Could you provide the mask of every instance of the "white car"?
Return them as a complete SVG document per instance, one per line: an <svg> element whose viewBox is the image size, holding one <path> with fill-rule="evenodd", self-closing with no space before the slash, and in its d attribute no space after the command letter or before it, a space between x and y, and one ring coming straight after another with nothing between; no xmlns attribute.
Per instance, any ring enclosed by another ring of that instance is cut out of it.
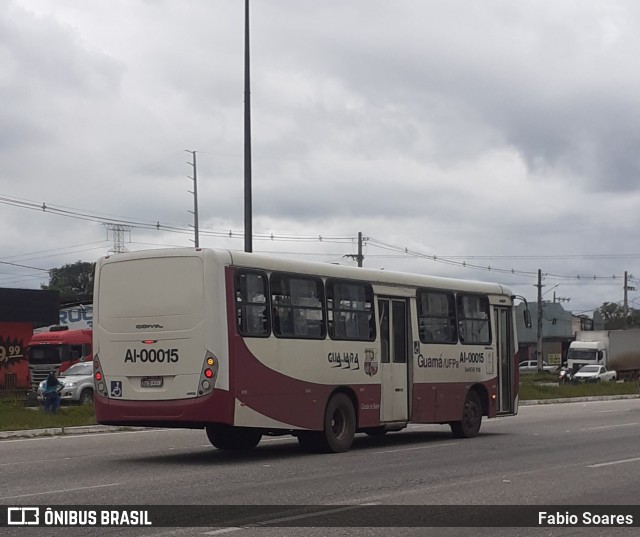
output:
<svg viewBox="0 0 640 537"><path fill-rule="evenodd" d="M534 373L538 371L537 362L536 360L531 360L529 361L524 361L519 363L519 373ZM556 372L558 370L558 366L553 365L549 365L547 362L543 361L543 372L552 373Z"/></svg>
<svg viewBox="0 0 640 537"><path fill-rule="evenodd" d="M584 365L573 377L573 382L603 382L608 381L615 382L617 379L617 375L616 371L609 371L605 366L599 365Z"/></svg>
<svg viewBox="0 0 640 537"><path fill-rule="evenodd" d="M63 372L58 379L64 386L60 391L61 397L61 401L72 402L82 404L93 403L93 362L80 362L73 365ZM43 402L46 380L40 383L37 391L38 401Z"/></svg>

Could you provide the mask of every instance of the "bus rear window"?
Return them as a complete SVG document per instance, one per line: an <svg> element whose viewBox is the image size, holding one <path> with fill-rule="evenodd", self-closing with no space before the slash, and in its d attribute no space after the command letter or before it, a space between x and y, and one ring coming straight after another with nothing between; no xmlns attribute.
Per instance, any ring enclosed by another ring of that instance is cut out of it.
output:
<svg viewBox="0 0 640 537"><path fill-rule="evenodd" d="M195 314L201 316L203 311L203 271L201 259L194 257L167 257L162 259L140 259L107 264L102 267L100 275L100 314L102 318L126 318L191 315Z"/></svg>

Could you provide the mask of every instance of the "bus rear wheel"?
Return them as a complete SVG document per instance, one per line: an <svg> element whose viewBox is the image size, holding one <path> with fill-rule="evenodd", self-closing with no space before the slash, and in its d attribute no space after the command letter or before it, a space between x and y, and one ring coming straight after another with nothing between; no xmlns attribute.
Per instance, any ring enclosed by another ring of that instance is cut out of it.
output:
<svg viewBox="0 0 640 537"><path fill-rule="evenodd" d="M215 447L222 450L249 450L255 448L261 440L262 434L254 429L233 427L226 425L211 425L206 427L206 434L211 444Z"/></svg>
<svg viewBox="0 0 640 537"><path fill-rule="evenodd" d="M336 393L330 400L325 411L324 428L324 443L328 451L336 453L345 452L349 450L354 438L356 426L356 419L354 407L350 398L345 393Z"/></svg>
<svg viewBox="0 0 640 537"><path fill-rule="evenodd" d="M477 436L481 425L482 417L482 408L479 396L475 390L469 390L464 404L462 420L449 423L454 437L459 438L469 438Z"/></svg>

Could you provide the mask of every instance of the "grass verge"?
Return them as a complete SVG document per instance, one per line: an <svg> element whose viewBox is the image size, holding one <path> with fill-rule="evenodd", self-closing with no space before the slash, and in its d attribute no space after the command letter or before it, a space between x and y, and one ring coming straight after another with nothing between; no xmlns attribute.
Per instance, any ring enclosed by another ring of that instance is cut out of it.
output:
<svg viewBox="0 0 640 537"><path fill-rule="evenodd" d="M520 381L520 400L530 400L600 396L640 394L638 382L628 382L620 383L612 382L588 384L565 384L559 385L555 380L554 376L542 374L537 374L533 375L522 375Z"/></svg>
<svg viewBox="0 0 640 537"><path fill-rule="evenodd" d="M79 406L65 405L60 407L56 415L45 414L42 406L34 407L24 407L24 399L11 398L9 399L0 399L0 431L38 429L90 425L96 425L94 409L92 404Z"/></svg>

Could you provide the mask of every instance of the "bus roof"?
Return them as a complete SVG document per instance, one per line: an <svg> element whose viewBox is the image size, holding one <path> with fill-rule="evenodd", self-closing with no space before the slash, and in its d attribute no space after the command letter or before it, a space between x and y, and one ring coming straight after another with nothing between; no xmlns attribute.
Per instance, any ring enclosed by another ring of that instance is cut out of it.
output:
<svg viewBox="0 0 640 537"><path fill-rule="evenodd" d="M186 247L148 250L118 254L101 258L99 264L145 258L179 257L184 256L214 257L218 263L223 265L293 273L301 273L318 276L368 281L373 284L384 285L416 286L432 288L453 289L464 291L511 296L513 292L509 288L497 283L416 274L307 261L261 254L227 250Z"/></svg>

